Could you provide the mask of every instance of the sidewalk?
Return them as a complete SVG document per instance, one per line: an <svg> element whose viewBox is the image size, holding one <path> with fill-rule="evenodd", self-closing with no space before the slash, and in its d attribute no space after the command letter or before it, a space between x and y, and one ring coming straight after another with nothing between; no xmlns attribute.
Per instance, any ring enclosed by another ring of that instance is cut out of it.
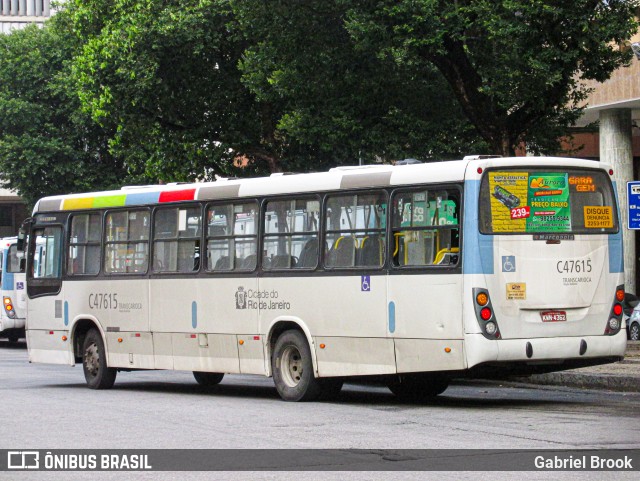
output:
<svg viewBox="0 0 640 481"><path fill-rule="evenodd" d="M640 342L629 342L624 360L616 363L545 374L514 378L513 381L532 384L577 387L589 389L600 389L630 392L640 392Z"/></svg>

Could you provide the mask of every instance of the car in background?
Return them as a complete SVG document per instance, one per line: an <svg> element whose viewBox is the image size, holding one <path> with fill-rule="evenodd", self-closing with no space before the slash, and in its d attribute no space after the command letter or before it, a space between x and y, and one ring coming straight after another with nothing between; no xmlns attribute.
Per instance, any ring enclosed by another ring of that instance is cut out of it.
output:
<svg viewBox="0 0 640 481"><path fill-rule="evenodd" d="M627 321L627 336L629 340L636 341L640 340L640 305L636 305L636 306L631 313L631 315Z"/></svg>
<svg viewBox="0 0 640 481"><path fill-rule="evenodd" d="M636 341L640 340L640 299L636 296L630 293L626 292L624 297L623 308L624 316L626 320L627 332L627 336L628 340Z"/></svg>

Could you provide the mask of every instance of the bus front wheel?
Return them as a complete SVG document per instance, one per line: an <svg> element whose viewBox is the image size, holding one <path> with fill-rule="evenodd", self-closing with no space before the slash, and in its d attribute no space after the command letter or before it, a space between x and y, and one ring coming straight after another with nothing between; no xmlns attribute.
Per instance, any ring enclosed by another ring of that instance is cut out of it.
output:
<svg viewBox="0 0 640 481"><path fill-rule="evenodd" d="M224 373L202 372L194 371L193 374L195 379L199 385L206 387L211 387L219 384L222 380L224 376Z"/></svg>
<svg viewBox="0 0 640 481"><path fill-rule="evenodd" d="M437 374L405 374L397 377L388 383L389 388L399 399L407 401L424 401L443 393L447 388L449 384L449 378L445 376Z"/></svg>
<svg viewBox="0 0 640 481"><path fill-rule="evenodd" d="M279 336L275 345L272 358L272 369L275 386L282 399L286 401L309 401L317 399L322 392L322 386L320 380L314 377L310 348L302 332L295 330L288 330Z"/></svg>
<svg viewBox="0 0 640 481"><path fill-rule="evenodd" d="M88 331L84 339L82 351L83 369L86 382L89 388L94 389L108 389L113 386L116 378L117 372L116 368L110 368L107 366L105 346L100 333L97 329L93 328Z"/></svg>

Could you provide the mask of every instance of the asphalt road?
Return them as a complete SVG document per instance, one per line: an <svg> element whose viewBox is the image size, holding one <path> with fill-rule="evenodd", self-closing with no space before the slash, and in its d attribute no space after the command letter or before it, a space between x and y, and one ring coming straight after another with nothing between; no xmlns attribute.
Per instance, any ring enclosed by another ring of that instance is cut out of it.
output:
<svg viewBox="0 0 640 481"><path fill-rule="evenodd" d="M384 387L346 385L337 401L310 403L287 403L280 400L270 379L254 376L228 375L217 388L208 390L198 387L190 373L162 371L119 373L113 390L95 391L85 388L81 366L29 365L24 343L15 347L0 339L0 449L142 449L269 448L458 449L473 448L502 449L571 449L640 448L640 393L623 393L562 388L518 387L473 383L452 385L444 394L428 404L402 404ZM443 478L445 473L335 473L94 473L95 479L412 479ZM562 472L526 474L528 479L637 479L633 473ZM5 473L7 479L87 479L78 473ZM452 479L511 479L510 473L455 473Z"/></svg>

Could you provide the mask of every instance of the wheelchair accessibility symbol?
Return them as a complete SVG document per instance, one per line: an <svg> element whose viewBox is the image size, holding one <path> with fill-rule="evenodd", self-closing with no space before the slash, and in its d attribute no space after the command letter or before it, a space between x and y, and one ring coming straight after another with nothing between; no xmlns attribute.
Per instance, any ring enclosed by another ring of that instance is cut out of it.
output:
<svg viewBox="0 0 640 481"><path fill-rule="evenodd" d="M363 275L362 277L361 275L361 291L365 292L369 292L371 289L370 278L371 277L367 275Z"/></svg>
<svg viewBox="0 0 640 481"><path fill-rule="evenodd" d="M502 256L502 272L515 272L516 268L516 263L515 256Z"/></svg>

